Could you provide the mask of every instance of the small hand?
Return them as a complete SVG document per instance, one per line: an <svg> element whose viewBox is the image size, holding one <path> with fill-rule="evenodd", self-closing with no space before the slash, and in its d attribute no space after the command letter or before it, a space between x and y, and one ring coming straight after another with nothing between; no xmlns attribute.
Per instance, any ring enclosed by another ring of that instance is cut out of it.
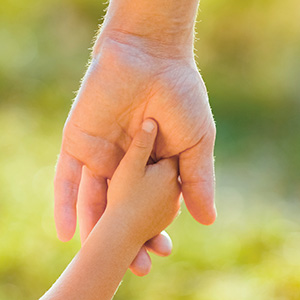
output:
<svg viewBox="0 0 300 300"><path fill-rule="evenodd" d="M143 129L139 130L132 142L127 152L115 172L109 185L107 196L107 206L105 214L109 214L122 216L122 227L130 229L135 240L140 241L141 245L145 243L165 229L173 220L179 211L180 205L179 197L180 193L180 186L178 180L178 158L163 159L154 164L147 165L150 155L152 151L157 131L157 125L153 120L147 119L143 124Z"/></svg>

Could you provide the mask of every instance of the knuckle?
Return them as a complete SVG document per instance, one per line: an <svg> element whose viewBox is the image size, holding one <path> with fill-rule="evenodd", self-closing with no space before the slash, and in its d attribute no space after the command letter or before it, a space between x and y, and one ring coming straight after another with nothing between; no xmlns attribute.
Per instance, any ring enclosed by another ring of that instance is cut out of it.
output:
<svg viewBox="0 0 300 300"><path fill-rule="evenodd" d="M136 138L134 141L134 146L137 148L142 149L146 149L148 148L148 144L147 141L144 140L140 138Z"/></svg>
<svg viewBox="0 0 300 300"><path fill-rule="evenodd" d="M183 180L183 185L188 186L194 188L198 188L199 186L206 187L210 187L214 185L214 180L212 175L206 175L208 176L202 175L193 175L188 178L188 180Z"/></svg>
<svg viewBox="0 0 300 300"><path fill-rule="evenodd" d="M210 147L214 145L216 138L216 126L214 121L212 119L211 121L208 125L206 130L205 131L204 135L202 136L201 143L204 144L210 145Z"/></svg>
<svg viewBox="0 0 300 300"><path fill-rule="evenodd" d="M212 118L207 127L207 129L205 133L205 138L208 140L215 141L216 135L216 125L213 119Z"/></svg>

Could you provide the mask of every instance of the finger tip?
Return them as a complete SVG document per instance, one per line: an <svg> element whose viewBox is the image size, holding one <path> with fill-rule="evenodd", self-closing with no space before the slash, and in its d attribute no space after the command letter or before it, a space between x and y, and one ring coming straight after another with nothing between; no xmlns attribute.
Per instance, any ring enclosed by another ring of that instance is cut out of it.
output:
<svg viewBox="0 0 300 300"><path fill-rule="evenodd" d="M165 250L161 251L160 256L162 257L166 257L171 255L172 253L172 248L167 248L169 249L163 249Z"/></svg>
<svg viewBox="0 0 300 300"><path fill-rule="evenodd" d="M163 234L164 238L164 242L162 244L160 251L161 256L165 257L171 255L173 248L173 244L171 239L168 234Z"/></svg>
<svg viewBox="0 0 300 300"><path fill-rule="evenodd" d="M198 183L189 184L185 183L182 184L182 192L186 206L188 210L194 219L198 222L203 225L211 225L216 221L217 213L214 198L214 190L213 186L209 180L208 182Z"/></svg>
<svg viewBox="0 0 300 300"><path fill-rule="evenodd" d="M151 267L149 267L149 268L141 270L140 270L133 272L136 276L141 277L143 277L149 274L151 270Z"/></svg>
<svg viewBox="0 0 300 300"><path fill-rule="evenodd" d="M70 241L70 238L57 234L58 239L62 242L66 243L66 242Z"/></svg>
<svg viewBox="0 0 300 300"><path fill-rule="evenodd" d="M143 277L149 274L151 270L151 263L149 264L136 264L131 266L130 269L133 274L139 277Z"/></svg>
<svg viewBox="0 0 300 300"><path fill-rule="evenodd" d="M75 233L76 229L76 224L77 220L76 215L76 210L67 208L63 209L62 208L58 209L57 206L54 212L54 216L56 229L58 239L63 242L66 242L72 239Z"/></svg>
<svg viewBox="0 0 300 300"><path fill-rule="evenodd" d="M202 225L209 226L214 224L216 218L206 218L204 219L203 219L199 221Z"/></svg>
<svg viewBox="0 0 300 300"><path fill-rule="evenodd" d="M141 250L139 252L136 257L133 261L130 266L130 269L134 275L141 277L146 276L151 270L152 265L150 256L149 255L146 249L147 248L143 246Z"/></svg>
<svg viewBox="0 0 300 300"><path fill-rule="evenodd" d="M56 230L58 239L63 242L67 242L71 240L73 237L75 233L76 228L76 224L65 223L60 223L56 222Z"/></svg>
<svg viewBox="0 0 300 300"><path fill-rule="evenodd" d="M199 207L195 205L190 205L185 201L188 210L194 219L201 224L204 225L208 226L213 224L215 221L217 217L217 213L215 207L205 207L201 206Z"/></svg>
<svg viewBox="0 0 300 300"><path fill-rule="evenodd" d="M173 248L173 244L171 239L168 234L164 231L163 232L150 240L146 243L146 248L147 246L148 251L152 252L157 255L163 257L169 256L172 252Z"/></svg>
<svg viewBox="0 0 300 300"><path fill-rule="evenodd" d="M208 213L204 214L200 217L198 221L202 224L208 226L212 225L216 221L217 215L217 213L215 209L212 210Z"/></svg>

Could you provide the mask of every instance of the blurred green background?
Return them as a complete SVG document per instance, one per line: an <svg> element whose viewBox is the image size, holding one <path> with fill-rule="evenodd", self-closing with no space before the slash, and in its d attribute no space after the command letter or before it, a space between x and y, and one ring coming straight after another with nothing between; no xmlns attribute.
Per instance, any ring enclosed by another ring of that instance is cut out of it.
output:
<svg viewBox="0 0 300 300"><path fill-rule="evenodd" d="M197 23L198 38L196 44L199 67L207 85L218 131L216 147L217 195L218 219L213 226L207 227L197 224L184 208L181 215L169 229L174 245L174 253L168 258L153 257L153 268L149 276L140 278L128 273L115 299L172 300L182 299L201 300L300 300L300 228L299 217L300 141L299 136L300 114L300 0L255 0L251 1L229 0L203 0ZM37 299L55 280L80 247L78 236L66 245L56 239L53 217L53 196L52 183L56 158L59 151L62 127L89 56L89 48L105 6L101 1L91 0L2 0L0 12L0 166L0 300Z"/></svg>

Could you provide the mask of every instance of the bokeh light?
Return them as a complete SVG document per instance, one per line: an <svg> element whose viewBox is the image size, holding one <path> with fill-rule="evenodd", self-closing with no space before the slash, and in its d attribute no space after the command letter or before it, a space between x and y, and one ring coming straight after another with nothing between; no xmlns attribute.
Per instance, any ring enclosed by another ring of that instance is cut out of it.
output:
<svg viewBox="0 0 300 300"><path fill-rule="evenodd" d="M300 300L300 227L299 218L300 140L299 136L300 120L300 34L300 2L296 0L255 0L251 1L225 0L203 0L198 14L196 50L197 62L207 86L217 126L216 158L218 219L213 226L207 227L197 224L183 207L181 216L168 229L174 243L174 253L168 258L153 257L153 269L147 277L139 278L127 273L115 299L171 300L249 300ZM0 14L0 164L1 168L0 177L0 300L36 299L49 288L80 247L78 233L70 243L62 244L56 237L53 215L53 192L52 183L57 155L59 151L63 124L89 57L89 48L106 5L100 1L88 0L43 0L2 0Z"/></svg>

